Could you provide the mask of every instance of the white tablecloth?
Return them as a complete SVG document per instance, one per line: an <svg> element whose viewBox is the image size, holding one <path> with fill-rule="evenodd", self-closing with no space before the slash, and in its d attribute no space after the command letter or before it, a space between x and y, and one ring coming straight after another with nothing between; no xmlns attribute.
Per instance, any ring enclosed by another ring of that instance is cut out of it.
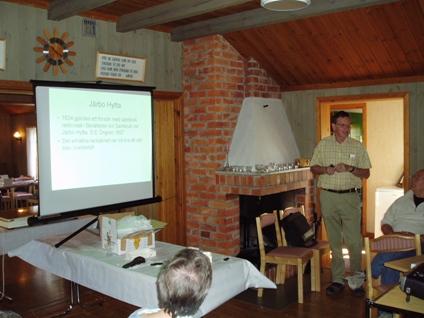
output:
<svg viewBox="0 0 424 318"><path fill-rule="evenodd" d="M69 234L77 230L82 227L95 217L93 216L81 216L81 217L59 221L52 223L32 226L28 226L20 228L8 229L0 227L0 255L5 254L11 250L15 249L33 240L43 238L50 237L54 235Z"/></svg>
<svg viewBox="0 0 424 318"><path fill-rule="evenodd" d="M37 267L109 296L140 307L151 308L158 307L155 281L161 266L149 265L155 262L163 262L184 247L162 242L156 242L157 256L148 259L146 263L127 269L123 269L122 265L128 262L124 257L113 254L101 248L100 236L89 231L84 231L73 238L59 248L54 247L64 236L40 240L34 240L8 253L10 257L16 256ZM275 284L263 275L248 261L243 259L232 257L225 261L227 256L213 253L213 278L211 288L197 315L202 316L243 291L251 287L276 288Z"/></svg>

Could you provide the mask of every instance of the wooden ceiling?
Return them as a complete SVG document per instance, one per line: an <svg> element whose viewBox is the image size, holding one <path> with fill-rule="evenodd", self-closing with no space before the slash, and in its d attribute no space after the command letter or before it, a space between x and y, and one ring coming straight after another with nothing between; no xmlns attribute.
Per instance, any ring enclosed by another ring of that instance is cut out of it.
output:
<svg viewBox="0 0 424 318"><path fill-rule="evenodd" d="M260 1L225 0L60 0L8 0L12 2L48 9L49 19L58 20L77 14L88 17L116 22L118 33L145 27L171 33L171 39L180 41L211 34L222 34L244 57L252 57L258 61L281 86L283 90L295 90L334 87L340 87L424 80L424 0L400 0L396 1L362 0L312 0L312 4L306 9L290 12L273 12L260 7Z"/></svg>

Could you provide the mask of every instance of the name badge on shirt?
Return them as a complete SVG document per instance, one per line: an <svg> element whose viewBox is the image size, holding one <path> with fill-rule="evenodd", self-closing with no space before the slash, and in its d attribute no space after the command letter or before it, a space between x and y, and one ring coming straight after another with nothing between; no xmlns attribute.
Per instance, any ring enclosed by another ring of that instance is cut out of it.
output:
<svg viewBox="0 0 424 318"><path fill-rule="evenodd" d="M356 155L354 154L350 154L349 157L349 159L355 159Z"/></svg>

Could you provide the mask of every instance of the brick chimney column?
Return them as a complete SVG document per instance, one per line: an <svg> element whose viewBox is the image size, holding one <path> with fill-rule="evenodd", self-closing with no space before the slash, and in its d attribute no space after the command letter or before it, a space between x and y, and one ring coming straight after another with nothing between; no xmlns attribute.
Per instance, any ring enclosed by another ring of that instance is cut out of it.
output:
<svg viewBox="0 0 424 318"><path fill-rule="evenodd" d="M228 150L244 96L256 96L280 98L280 88L267 75L253 59L247 61L221 36L210 36L202 38L185 41L183 47L184 123L184 130L186 193L187 245L192 246L197 246L203 249L235 256L239 252L240 242L239 217L239 204L238 195L227 195L225 189L216 184L215 172L224 166Z"/></svg>

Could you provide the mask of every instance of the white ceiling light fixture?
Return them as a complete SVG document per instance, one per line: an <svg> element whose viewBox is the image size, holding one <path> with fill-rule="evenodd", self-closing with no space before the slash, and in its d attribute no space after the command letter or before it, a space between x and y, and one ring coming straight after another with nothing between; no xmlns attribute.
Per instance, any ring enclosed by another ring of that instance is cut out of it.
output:
<svg viewBox="0 0 424 318"><path fill-rule="evenodd" d="M293 11L303 9L310 5L311 1L312 0L261 0L261 6L266 9L276 11Z"/></svg>

